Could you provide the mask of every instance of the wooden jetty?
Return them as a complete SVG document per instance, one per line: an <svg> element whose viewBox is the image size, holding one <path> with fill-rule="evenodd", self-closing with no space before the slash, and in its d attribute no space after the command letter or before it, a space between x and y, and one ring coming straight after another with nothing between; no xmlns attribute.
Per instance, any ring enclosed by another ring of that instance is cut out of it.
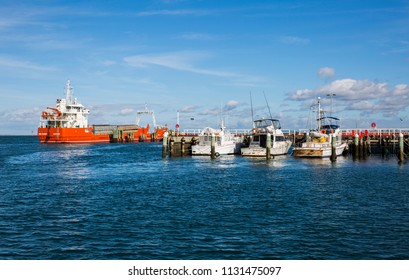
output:
<svg viewBox="0 0 409 280"><path fill-rule="evenodd" d="M164 159L167 155L170 157L179 157L188 156L192 154L191 150L191 146L196 143L197 136L191 135L174 135L165 133L163 140L162 149L162 156Z"/></svg>
<svg viewBox="0 0 409 280"><path fill-rule="evenodd" d="M401 158L403 152L403 157L408 157L409 153L409 129L378 129L374 130L362 129L342 129L342 139L348 143L350 153L355 157L360 158L364 158L371 154L381 154L382 156L397 155ZM294 146L297 146L300 142L304 141L307 130L300 130L296 131L286 131L285 133L286 137L292 141Z"/></svg>
<svg viewBox="0 0 409 280"><path fill-rule="evenodd" d="M362 129L342 129L342 139L347 142L349 147L349 153L358 158L364 158L372 154L383 154L381 156L398 155L400 162L409 157L409 129L378 129L374 130ZM196 141L198 136L201 131L197 129L188 129L173 135L169 135L165 142L165 137L164 137L162 157L170 157L187 156L191 155L191 147ZM308 131L304 129L296 130L284 130L283 131L286 138L292 141L293 145L296 146L304 140ZM250 134L252 130L240 129L230 129L229 132L237 136L246 136Z"/></svg>

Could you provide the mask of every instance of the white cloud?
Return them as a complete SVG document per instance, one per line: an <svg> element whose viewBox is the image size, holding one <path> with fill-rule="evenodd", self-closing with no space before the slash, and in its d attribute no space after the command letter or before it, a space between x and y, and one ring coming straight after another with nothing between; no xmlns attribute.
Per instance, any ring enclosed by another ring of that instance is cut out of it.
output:
<svg viewBox="0 0 409 280"><path fill-rule="evenodd" d="M183 108L179 110L179 112L184 113L190 113L195 112L198 108L198 106L187 106L183 107Z"/></svg>
<svg viewBox="0 0 409 280"><path fill-rule="evenodd" d="M296 45L306 45L310 43L310 39L306 38L299 37L293 36L283 36L279 38L278 41L285 44Z"/></svg>
<svg viewBox="0 0 409 280"><path fill-rule="evenodd" d="M141 68L151 66L160 66L181 71L185 71L194 73L220 77L242 77L242 75L233 72L210 69L200 68L193 65L194 61L205 58L209 56L206 52L182 51L180 52L167 53L159 54L152 54L140 55L125 57L123 60L131 66Z"/></svg>
<svg viewBox="0 0 409 280"><path fill-rule="evenodd" d="M330 101L326 94L335 94L334 100L334 105L341 111L358 111L362 115L369 115L378 113L382 113L386 116L396 115L400 112L409 108L409 84L401 84L397 85L391 90L387 83L382 83L365 80L343 79L336 80L329 84L315 89L307 89L297 90L287 94L288 100L297 101L311 101L321 96L323 105L329 105Z"/></svg>
<svg viewBox="0 0 409 280"><path fill-rule="evenodd" d="M25 122L32 123L34 119L35 121L39 120L41 112L39 108L35 107L36 108L27 108L15 110L12 110L0 111L0 121L5 122L21 122L23 123Z"/></svg>
<svg viewBox="0 0 409 280"><path fill-rule="evenodd" d="M237 108L240 104L238 101L234 100L229 100L225 105L223 109L224 112L231 111Z"/></svg>
<svg viewBox="0 0 409 280"><path fill-rule="evenodd" d="M318 76L324 78L330 78L334 76L335 76L335 69L330 67L322 67L324 68L320 68L318 72Z"/></svg>
<svg viewBox="0 0 409 280"><path fill-rule="evenodd" d="M130 115L134 113L135 111L134 109L130 108L123 108L125 109L121 109L120 114L121 115Z"/></svg>
<svg viewBox="0 0 409 280"><path fill-rule="evenodd" d="M0 67L11 68L24 69L28 70L45 71L51 71L55 70L54 68L50 67L37 65L32 63L33 62L23 60L19 60L5 57L0 57Z"/></svg>
<svg viewBox="0 0 409 280"><path fill-rule="evenodd" d="M367 80L341 79L342 80L336 80L327 85L318 88L313 90L309 89L297 90L287 95L290 100L308 100L313 98L317 96L324 96L331 93L337 95L337 98L344 100L355 100L373 98L379 98L384 97L391 92L388 88L387 83L378 83Z"/></svg>

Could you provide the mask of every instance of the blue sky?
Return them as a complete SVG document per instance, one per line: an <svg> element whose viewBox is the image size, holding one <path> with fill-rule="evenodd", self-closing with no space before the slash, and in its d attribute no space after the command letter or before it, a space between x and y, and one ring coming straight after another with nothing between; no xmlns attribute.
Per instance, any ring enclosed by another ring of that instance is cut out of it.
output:
<svg viewBox="0 0 409 280"><path fill-rule="evenodd" d="M369 128L372 122L376 122L378 127L409 127L409 2L397 0L327 1L191 1L185 0L119 1L0 1L0 134L30 134L36 131L42 110L55 104L55 100L62 97L66 80L70 78L76 98L91 110L90 124L135 124L137 110L143 110L146 104L155 112L157 124L167 124L174 129L179 110L181 129L192 128L217 127L222 110L227 128L251 128L250 92L252 96L254 116L268 117L264 94L268 101L272 115L280 119L283 127L291 129L306 128L310 105L320 96L325 107L330 108L329 93L337 95L333 98L333 114L341 118L343 128Z"/></svg>

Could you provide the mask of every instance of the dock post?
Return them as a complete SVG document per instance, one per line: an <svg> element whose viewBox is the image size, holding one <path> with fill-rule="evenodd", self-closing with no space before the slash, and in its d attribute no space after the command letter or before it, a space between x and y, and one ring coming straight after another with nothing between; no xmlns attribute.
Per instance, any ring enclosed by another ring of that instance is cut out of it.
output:
<svg viewBox="0 0 409 280"><path fill-rule="evenodd" d="M162 153L162 158L166 158L168 137L168 134L167 130L164 134L163 138Z"/></svg>
<svg viewBox="0 0 409 280"><path fill-rule="evenodd" d="M269 160L271 159L271 135L268 131L266 137L266 159Z"/></svg>
<svg viewBox="0 0 409 280"><path fill-rule="evenodd" d="M185 153L185 139L183 136L181 139L181 157L183 157Z"/></svg>
<svg viewBox="0 0 409 280"><path fill-rule="evenodd" d="M366 144L367 148L366 151L368 156L371 155L372 151L371 153L371 139L369 135L366 140L367 140Z"/></svg>
<svg viewBox="0 0 409 280"><path fill-rule="evenodd" d="M383 136L381 136L380 143L381 148L381 152L382 158L385 157L385 140Z"/></svg>
<svg viewBox="0 0 409 280"><path fill-rule="evenodd" d="M403 163L404 159L404 146L403 135L400 131L399 136L399 163Z"/></svg>
<svg viewBox="0 0 409 280"><path fill-rule="evenodd" d="M359 154L359 136L357 132L354 137L354 157L357 158L358 158Z"/></svg>
<svg viewBox="0 0 409 280"><path fill-rule="evenodd" d="M367 155L367 140L365 135L364 138L362 140L362 153L363 159L366 159Z"/></svg>
<svg viewBox="0 0 409 280"><path fill-rule="evenodd" d="M211 135L211 159L215 159L216 158L215 145L215 136L213 132Z"/></svg>
<svg viewBox="0 0 409 280"><path fill-rule="evenodd" d="M362 158L364 158L364 154L363 153L364 149L363 144L363 140L364 139L360 138L359 143L359 156L360 160Z"/></svg>
<svg viewBox="0 0 409 280"><path fill-rule="evenodd" d="M172 157L174 150L174 140L172 136L170 136L169 139L169 148L168 146L169 153L169 157Z"/></svg>
<svg viewBox="0 0 409 280"><path fill-rule="evenodd" d="M336 136L332 135L331 144L331 158L330 158L332 162L335 162L337 158L336 149Z"/></svg>

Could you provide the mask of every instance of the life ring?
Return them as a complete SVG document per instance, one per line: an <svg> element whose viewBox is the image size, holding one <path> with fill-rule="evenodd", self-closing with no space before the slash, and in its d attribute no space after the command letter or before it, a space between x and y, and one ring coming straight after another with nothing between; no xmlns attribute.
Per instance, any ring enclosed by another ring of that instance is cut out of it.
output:
<svg viewBox="0 0 409 280"><path fill-rule="evenodd" d="M219 157L220 155L217 151L215 154L216 157Z"/></svg>
<svg viewBox="0 0 409 280"><path fill-rule="evenodd" d="M326 130L324 129L320 131L320 133L325 134L326 134Z"/></svg>

